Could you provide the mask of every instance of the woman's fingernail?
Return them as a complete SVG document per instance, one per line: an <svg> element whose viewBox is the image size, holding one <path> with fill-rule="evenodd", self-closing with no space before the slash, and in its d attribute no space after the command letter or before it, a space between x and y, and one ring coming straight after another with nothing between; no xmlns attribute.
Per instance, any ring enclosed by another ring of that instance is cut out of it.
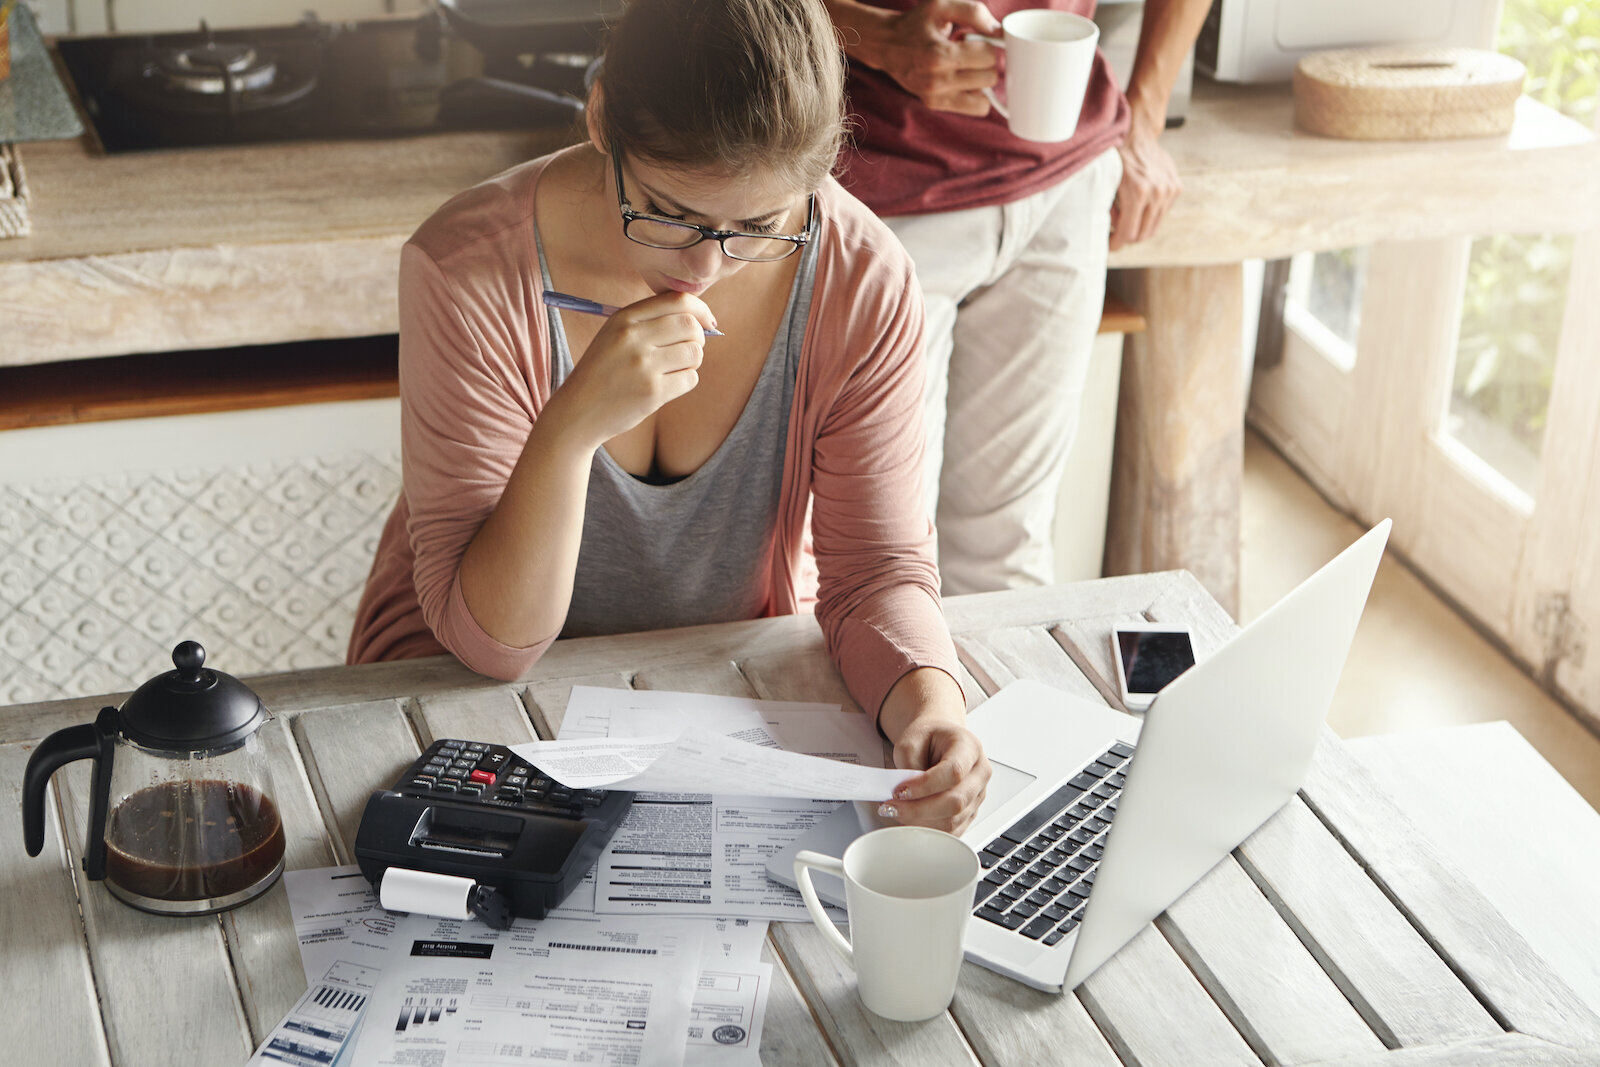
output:
<svg viewBox="0 0 1600 1067"><path fill-rule="evenodd" d="M878 815L883 818L892 819L898 817L898 809L892 804L885 803L880 805L878 811Z"/></svg>
<svg viewBox="0 0 1600 1067"><path fill-rule="evenodd" d="M902 800L908 798L910 794L908 788L904 787L898 787L894 790L893 795L894 799L898 799Z"/></svg>

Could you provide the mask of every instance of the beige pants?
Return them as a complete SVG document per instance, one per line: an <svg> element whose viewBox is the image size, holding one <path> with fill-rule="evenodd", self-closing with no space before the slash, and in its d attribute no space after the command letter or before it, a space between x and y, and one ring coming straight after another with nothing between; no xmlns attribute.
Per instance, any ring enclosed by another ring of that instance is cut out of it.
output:
<svg viewBox="0 0 1600 1067"><path fill-rule="evenodd" d="M927 309L928 494L937 524L943 592L950 595L1054 582L1053 526L1059 482L1078 421L1078 408L1103 305L1110 207L1121 177L1121 156L1112 148L1057 186L1011 204L946 213L885 219L914 258Z"/></svg>

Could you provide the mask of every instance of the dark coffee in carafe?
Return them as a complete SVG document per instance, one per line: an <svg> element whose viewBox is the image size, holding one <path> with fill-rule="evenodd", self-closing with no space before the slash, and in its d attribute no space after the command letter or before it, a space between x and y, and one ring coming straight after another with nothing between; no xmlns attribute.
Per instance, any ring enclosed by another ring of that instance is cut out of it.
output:
<svg viewBox="0 0 1600 1067"><path fill-rule="evenodd" d="M220 899L245 890L273 874L284 854L285 841L281 820L273 801L248 784L215 780L186 780L159 784L133 792L112 810L106 833L106 876L120 887L143 897L172 901Z"/></svg>
<svg viewBox="0 0 1600 1067"><path fill-rule="evenodd" d="M201 916L239 906L270 890L284 868L285 832L273 800L271 760L259 732L272 718L257 694L234 677L205 665L205 649L196 642L183 641L172 650L173 669L142 684L120 707L103 706L94 721L57 730L37 743L24 771L22 807L25 846L29 855L38 856L46 845L47 788L56 769L78 760L93 760L82 862L84 877L133 907L163 915Z"/></svg>

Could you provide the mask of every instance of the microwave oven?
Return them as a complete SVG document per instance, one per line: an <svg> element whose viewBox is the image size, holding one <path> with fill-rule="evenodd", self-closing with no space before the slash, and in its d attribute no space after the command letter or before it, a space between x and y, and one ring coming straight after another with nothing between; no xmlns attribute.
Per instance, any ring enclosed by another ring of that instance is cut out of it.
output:
<svg viewBox="0 0 1600 1067"><path fill-rule="evenodd" d="M1254 83L1290 80L1298 59L1309 53L1331 49L1392 44L1421 44L1483 48L1492 47L1500 0L1214 0L1195 46L1195 66L1217 81Z"/></svg>

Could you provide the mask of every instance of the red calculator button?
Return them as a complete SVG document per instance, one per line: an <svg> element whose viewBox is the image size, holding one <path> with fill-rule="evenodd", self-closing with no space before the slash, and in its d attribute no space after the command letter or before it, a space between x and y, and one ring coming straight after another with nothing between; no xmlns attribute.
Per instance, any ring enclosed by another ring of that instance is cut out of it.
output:
<svg viewBox="0 0 1600 1067"><path fill-rule="evenodd" d="M472 781L488 784L492 784L496 777L494 773L484 770L473 770L469 776Z"/></svg>

